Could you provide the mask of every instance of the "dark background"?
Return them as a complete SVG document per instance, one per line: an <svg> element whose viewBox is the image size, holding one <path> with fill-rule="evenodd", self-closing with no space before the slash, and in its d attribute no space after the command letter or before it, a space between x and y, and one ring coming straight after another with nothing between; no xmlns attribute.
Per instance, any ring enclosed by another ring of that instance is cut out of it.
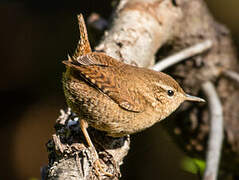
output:
<svg viewBox="0 0 239 180"><path fill-rule="evenodd" d="M94 12L98 13L105 18L108 19L112 11L112 1L108 0L68 1L45 1L47 0L39 1L27 0L29 1L0 1L0 55L1 61L0 80L1 116L0 135L1 149L0 158L1 162L0 167L1 171L0 175L0 179L23 179L40 178L40 167L47 165L47 155L45 144L51 137L54 130L53 126L61 108L65 108L65 102L62 90L61 77L64 67L61 61L65 59L68 53L72 54L78 40L78 31L76 14L82 13L87 16ZM172 140L163 129L163 126L167 126L167 121L164 121L143 132L132 136L131 150L125 160L125 164L122 167L123 179L149 179L159 179L163 180L170 179L199 179L196 175L191 174L182 170L180 166L181 161L185 156L183 152L176 147ZM228 26L232 33L233 39L238 47L239 41L239 14L238 10L239 4L239 0L206 0L212 13L217 20ZM98 36L90 34L90 38L92 43L92 47L100 40Z"/></svg>

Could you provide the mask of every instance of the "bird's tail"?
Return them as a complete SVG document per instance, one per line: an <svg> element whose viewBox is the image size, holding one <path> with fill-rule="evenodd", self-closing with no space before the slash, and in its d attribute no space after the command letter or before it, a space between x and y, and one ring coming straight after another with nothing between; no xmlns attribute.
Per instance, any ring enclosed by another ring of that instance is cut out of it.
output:
<svg viewBox="0 0 239 180"><path fill-rule="evenodd" d="M82 14L81 14L76 17L78 17L78 21L80 34L80 39L78 43L77 48L73 56L73 60L74 58L75 60L79 57L87 54L91 52L92 52L88 38L87 30L86 27L84 19Z"/></svg>

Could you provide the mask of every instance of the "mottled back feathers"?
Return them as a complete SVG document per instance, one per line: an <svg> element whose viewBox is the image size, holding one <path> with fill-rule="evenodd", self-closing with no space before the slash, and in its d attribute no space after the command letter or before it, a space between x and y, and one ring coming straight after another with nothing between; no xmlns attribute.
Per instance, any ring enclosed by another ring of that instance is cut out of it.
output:
<svg viewBox="0 0 239 180"><path fill-rule="evenodd" d="M137 98L141 98L133 96L133 92L129 92L128 87L119 87L123 84L124 79L120 78L124 72L124 69L127 65L112 58L103 53L94 52L80 57L76 60L72 62L68 61L63 61L67 66L75 70L85 79L100 91L107 95L113 100L121 107L127 110L136 112L140 112L144 111L143 103Z"/></svg>

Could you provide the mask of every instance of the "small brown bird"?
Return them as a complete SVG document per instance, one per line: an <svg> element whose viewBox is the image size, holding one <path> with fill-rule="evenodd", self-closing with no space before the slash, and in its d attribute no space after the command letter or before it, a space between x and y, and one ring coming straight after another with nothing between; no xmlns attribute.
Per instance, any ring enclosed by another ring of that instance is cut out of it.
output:
<svg viewBox="0 0 239 180"><path fill-rule="evenodd" d="M150 127L168 116L183 102L187 100L192 101L205 102L200 98L188 95L184 91L174 79L165 73L155 71L126 64L115 59L101 52L92 52L89 42L83 16L78 16L81 39L79 42L77 49L73 57L69 57L67 61L63 61L67 69L63 76L63 83L64 91L68 105L79 117L82 130L90 147L94 148L86 129L88 125L105 132L110 136L115 137L120 137L138 132Z"/></svg>

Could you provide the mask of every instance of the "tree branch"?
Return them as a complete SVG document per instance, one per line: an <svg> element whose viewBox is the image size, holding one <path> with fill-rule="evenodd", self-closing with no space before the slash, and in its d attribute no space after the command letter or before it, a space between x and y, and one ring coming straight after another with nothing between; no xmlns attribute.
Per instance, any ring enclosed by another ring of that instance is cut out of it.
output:
<svg viewBox="0 0 239 180"><path fill-rule="evenodd" d="M161 60L153 66L150 68L156 71L162 71L167 68L175 64L187 59L188 58L199 54L203 52L204 52L212 47L212 41L210 40L206 40L202 42L187 48L166 58Z"/></svg>
<svg viewBox="0 0 239 180"><path fill-rule="evenodd" d="M207 97L208 103L209 103L210 117L210 127L208 145L206 161L206 168L205 170L203 179L206 180L215 180L217 179L219 163L220 159L222 146L223 138L223 111L221 103L214 86L211 82L210 83L209 81L202 84L202 88Z"/></svg>
<svg viewBox="0 0 239 180"><path fill-rule="evenodd" d="M229 70L226 71L222 73L234 80L238 83L239 83L239 74L237 72Z"/></svg>
<svg viewBox="0 0 239 180"><path fill-rule="evenodd" d="M92 128L88 128L88 129L96 147L100 158L106 165L105 170L114 176L110 178L102 174L98 174L94 166L95 158L94 154L90 149L85 146L85 140L80 129L79 124L78 117L69 109L66 111L61 110L61 114L57 120L55 127L56 131L51 140L47 143L47 147L49 154L49 162L47 175L46 179L55 180L63 180L65 179L76 180L101 179L117 179L121 176L119 167L123 162L123 158L127 155L129 148L130 141L129 136L121 138L112 138L107 136L103 133L96 130Z"/></svg>

